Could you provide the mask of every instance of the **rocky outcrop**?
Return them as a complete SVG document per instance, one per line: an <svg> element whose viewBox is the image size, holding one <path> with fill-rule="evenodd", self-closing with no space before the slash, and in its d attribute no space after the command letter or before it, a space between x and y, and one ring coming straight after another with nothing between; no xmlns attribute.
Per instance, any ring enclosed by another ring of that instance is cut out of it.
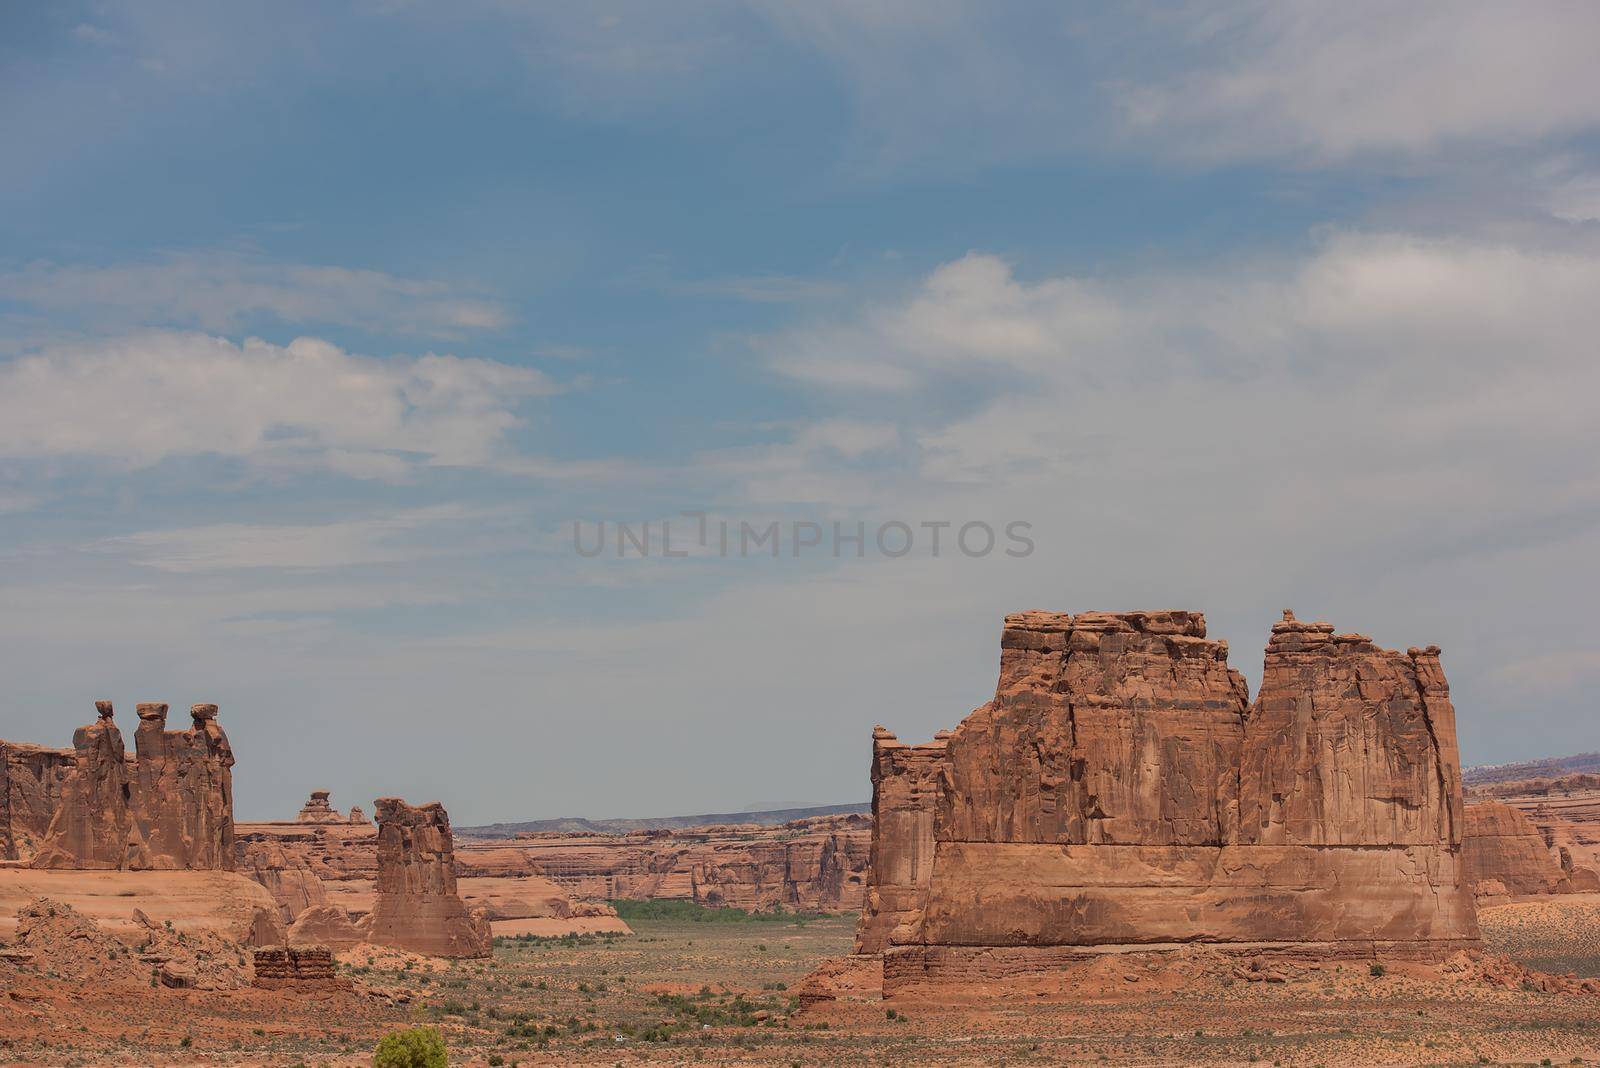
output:
<svg viewBox="0 0 1600 1068"><path fill-rule="evenodd" d="M328 946L304 945L262 948L254 951L254 987L275 990L309 990L348 989L354 986L349 980L338 978L332 952Z"/></svg>
<svg viewBox="0 0 1600 1068"><path fill-rule="evenodd" d="M235 760L225 734L216 722L216 705L195 705L191 730L165 731L166 705L139 705L140 726L135 735L136 756L129 758L109 701L99 701L97 721L76 731L70 752L11 744L5 745L4 804L0 809L7 828L0 836L10 858L27 860L40 868L134 870L232 870L234 859L231 768Z"/></svg>
<svg viewBox="0 0 1600 1068"><path fill-rule="evenodd" d="M289 945L319 944L341 949L367 941L366 931L353 920L345 908L329 904L312 905L301 911L294 919L288 930L287 941Z"/></svg>
<svg viewBox="0 0 1600 1068"><path fill-rule="evenodd" d="M399 798L380 798L377 802L377 895L367 923L368 941L436 956L481 957L490 955L492 941L488 919L482 911L469 912L457 891L453 840L448 815L437 801L415 808Z"/></svg>
<svg viewBox="0 0 1600 1068"><path fill-rule="evenodd" d="M924 981L954 982L981 972L988 979L1049 968L1074 951L1178 942L1275 945L1298 951L1437 957L1477 943L1476 919L1461 860L1462 809L1454 715L1436 648L1398 653L1285 613L1268 643L1262 691L1253 706L1222 642L1210 640L1198 612L1027 613L1006 618L996 697L931 746L906 747L881 729L874 734L874 865L857 946L862 953L884 948L885 991Z"/></svg>
<svg viewBox="0 0 1600 1068"><path fill-rule="evenodd" d="M1466 877L1480 899L1506 896L1587 892L1600 889L1600 882L1591 869L1575 867L1568 852L1564 854L1551 847L1537 827L1519 809L1500 802L1481 802L1465 805L1465 832L1463 838L1463 860Z"/></svg>
<svg viewBox="0 0 1600 1068"><path fill-rule="evenodd" d="M0 741L0 860L16 860L16 847L12 823L10 795L9 769L11 760L9 747L4 741Z"/></svg>
<svg viewBox="0 0 1600 1068"><path fill-rule="evenodd" d="M353 825L371 825L372 821L365 813L361 806L357 805L352 805L348 814L347 822Z"/></svg>
<svg viewBox="0 0 1600 1068"><path fill-rule="evenodd" d="M239 843L240 871L267 889L277 904L284 922L291 923L306 909L327 904L327 895L322 882L305 859L286 850L281 843L268 839Z"/></svg>
<svg viewBox="0 0 1600 1068"><path fill-rule="evenodd" d="M226 735L216 721L217 705L200 703L191 707L192 726L189 730L166 731L166 704L141 704L138 709L140 724L135 736L137 756L138 812L155 866L166 868L234 870L235 856L232 791L233 754Z"/></svg>
<svg viewBox="0 0 1600 1068"><path fill-rule="evenodd" d="M40 868L133 869L154 867L151 856L135 818L132 782L121 732L114 723L111 701L97 701L98 720L74 732L74 765L63 786L59 803L33 863Z"/></svg>
<svg viewBox="0 0 1600 1068"><path fill-rule="evenodd" d="M330 805L330 791L324 790L312 791L307 802L303 805L296 818L298 822L315 823L343 822L344 818Z"/></svg>
<svg viewBox="0 0 1600 1068"><path fill-rule="evenodd" d="M873 788L873 830L870 842L870 886L864 895L863 916L857 936L857 953L879 953L888 947L891 934L902 924L921 921L934 858L934 812L946 779L948 730L939 732L931 743L911 747L880 725L874 729L871 777Z"/></svg>
<svg viewBox="0 0 1600 1068"><path fill-rule="evenodd" d="M7 844L5 859L30 860L36 853L60 807L62 792L77 759L73 749L56 749L22 743L0 742L5 767L0 774L5 790L5 801L0 807L0 822L5 826L0 832L0 841Z"/></svg>

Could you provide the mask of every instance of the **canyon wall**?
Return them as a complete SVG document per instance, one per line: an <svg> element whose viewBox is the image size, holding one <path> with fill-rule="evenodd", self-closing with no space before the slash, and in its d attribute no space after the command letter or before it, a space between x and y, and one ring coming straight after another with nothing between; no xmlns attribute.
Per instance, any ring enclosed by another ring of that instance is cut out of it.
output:
<svg viewBox="0 0 1600 1068"><path fill-rule="evenodd" d="M1271 944L1345 954L1435 956L1477 943L1476 917L1461 863L1462 807L1453 711L1436 648L1398 653L1285 613L1267 647L1262 689L1252 706L1243 679L1227 665L1227 644L1209 639L1198 612L1026 613L1006 618L996 697L931 746L905 746L881 729L874 734L874 864L858 940L861 953L884 949L885 990L910 982L1022 974L1084 947L1133 947L1186 942Z"/></svg>
<svg viewBox="0 0 1600 1068"><path fill-rule="evenodd" d="M532 873L551 879L576 897L591 899L686 899L708 907L734 907L749 911L841 911L861 908L870 856L870 819L858 814L802 818L779 826L729 825L637 832L623 835L546 832L519 835L510 839L465 840L458 847L458 866L462 875L493 874L509 856Z"/></svg>

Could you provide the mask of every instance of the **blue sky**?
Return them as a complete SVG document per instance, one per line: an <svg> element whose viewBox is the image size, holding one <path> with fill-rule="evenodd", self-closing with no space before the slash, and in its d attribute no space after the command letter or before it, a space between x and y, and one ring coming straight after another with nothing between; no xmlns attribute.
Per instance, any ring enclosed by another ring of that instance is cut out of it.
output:
<svg viewBox="0 0 1600 1068"><path fill-rule="evenodd" d="M1594 749L1597 366L1600 271L1600 80L1590 54L1600 19L1587 5L1386 5L546 4L354 4L97 4L6 7L0 25L0 640L7 650L3 737L63 743L96 699L217 702L238 750L240 815L287 813L314 787L362 804L385 792L445 801L459 823L572 813L605 816L864 798L868 735L875 722L917 738L954 723L993 688L1000 616L1016 609L1202 608L1253 681L1269 623L1286 605L1395 646L1442 644L1470 762ZM1029 522L1037 549L1025 558L942 554L585 559L572 552L573 521L656 522L691 511L748 523Z"/></svg>

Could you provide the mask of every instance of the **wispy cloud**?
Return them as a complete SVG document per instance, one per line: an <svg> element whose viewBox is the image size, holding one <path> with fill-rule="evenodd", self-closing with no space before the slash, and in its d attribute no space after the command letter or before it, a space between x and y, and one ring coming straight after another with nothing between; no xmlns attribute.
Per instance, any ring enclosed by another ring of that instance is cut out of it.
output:
<svg viewBox="0 0 1600 1068"><path fill-rule="evenodd" d="M1398 5L1366 0L1327 4L1276 3L1267 0L1195 4L1157 17L1153 26L1170 34L1181 73L1161 76L1132 73L1111 87L1128 125L1168 152L1208 161L1285 157L1314 165L1388 154L1415 161L1448 150L1500 149L1600 129L1600 66L1593 61L1593 43L1600 34L1600 7L1558 0L1513 4L1482 0L1426 0Z"/></svg>
<svg viewBox="0 0 1600 1068"><path fill-rule="evenodd" d="M107 539L97 548L127 557L133 563L163 571L184 573L256 569L332 569L391 564L459 551L466 541L460 530L503 515L503 510L451 504L412 509L379 516L312 524L261 524L233 523L139 532Z"/></svg>
<svg viewBox="0 0 1600 1068"><path fill-rule="evenodd" d="M189 326L222 332L234 331L255 316L265 315L296 326L345 325L383 334L454 338L476 332L499 330L510 324L509 312L496 301L438 281L407 279L382 272L327 265L277 263L259 255L229 251L171 253L148 261L98 266L35 263L0 275L0 299L53 315L70 314L102 325Z"/></svg>

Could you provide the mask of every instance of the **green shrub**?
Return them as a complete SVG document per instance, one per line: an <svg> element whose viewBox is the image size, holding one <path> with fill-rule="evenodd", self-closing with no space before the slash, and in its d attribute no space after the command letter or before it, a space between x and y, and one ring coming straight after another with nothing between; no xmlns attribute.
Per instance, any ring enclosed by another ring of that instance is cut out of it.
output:
<svg viewBox="0 0 1600 1068"><path fill-rule="evenodd" d="M441 1034L437 1029L428 1027L417 1027L386 1034L378 1044L373 1061L373 1068L448 1068L448 1058L445 1044Z"/></svg>
<svg viewBox="0 0 1600 1068"><path fill-rule="evenodd" d="M1373 977L1383 977L1386 973L1386 969L1384 965L1380 963L1372 963L1369 968L1369 974Z"/></svg>
<svg viewBox="0 0 1600 1068"><path fill-rule="evenodd" d="M803 923L822 914L787 911L780 906L769 912L750 912L730 907L708 907L689 900L667 899L638 900L618 899L610 902L622 919L630 922L638 920L649 921L710 923Z"/></svg>

